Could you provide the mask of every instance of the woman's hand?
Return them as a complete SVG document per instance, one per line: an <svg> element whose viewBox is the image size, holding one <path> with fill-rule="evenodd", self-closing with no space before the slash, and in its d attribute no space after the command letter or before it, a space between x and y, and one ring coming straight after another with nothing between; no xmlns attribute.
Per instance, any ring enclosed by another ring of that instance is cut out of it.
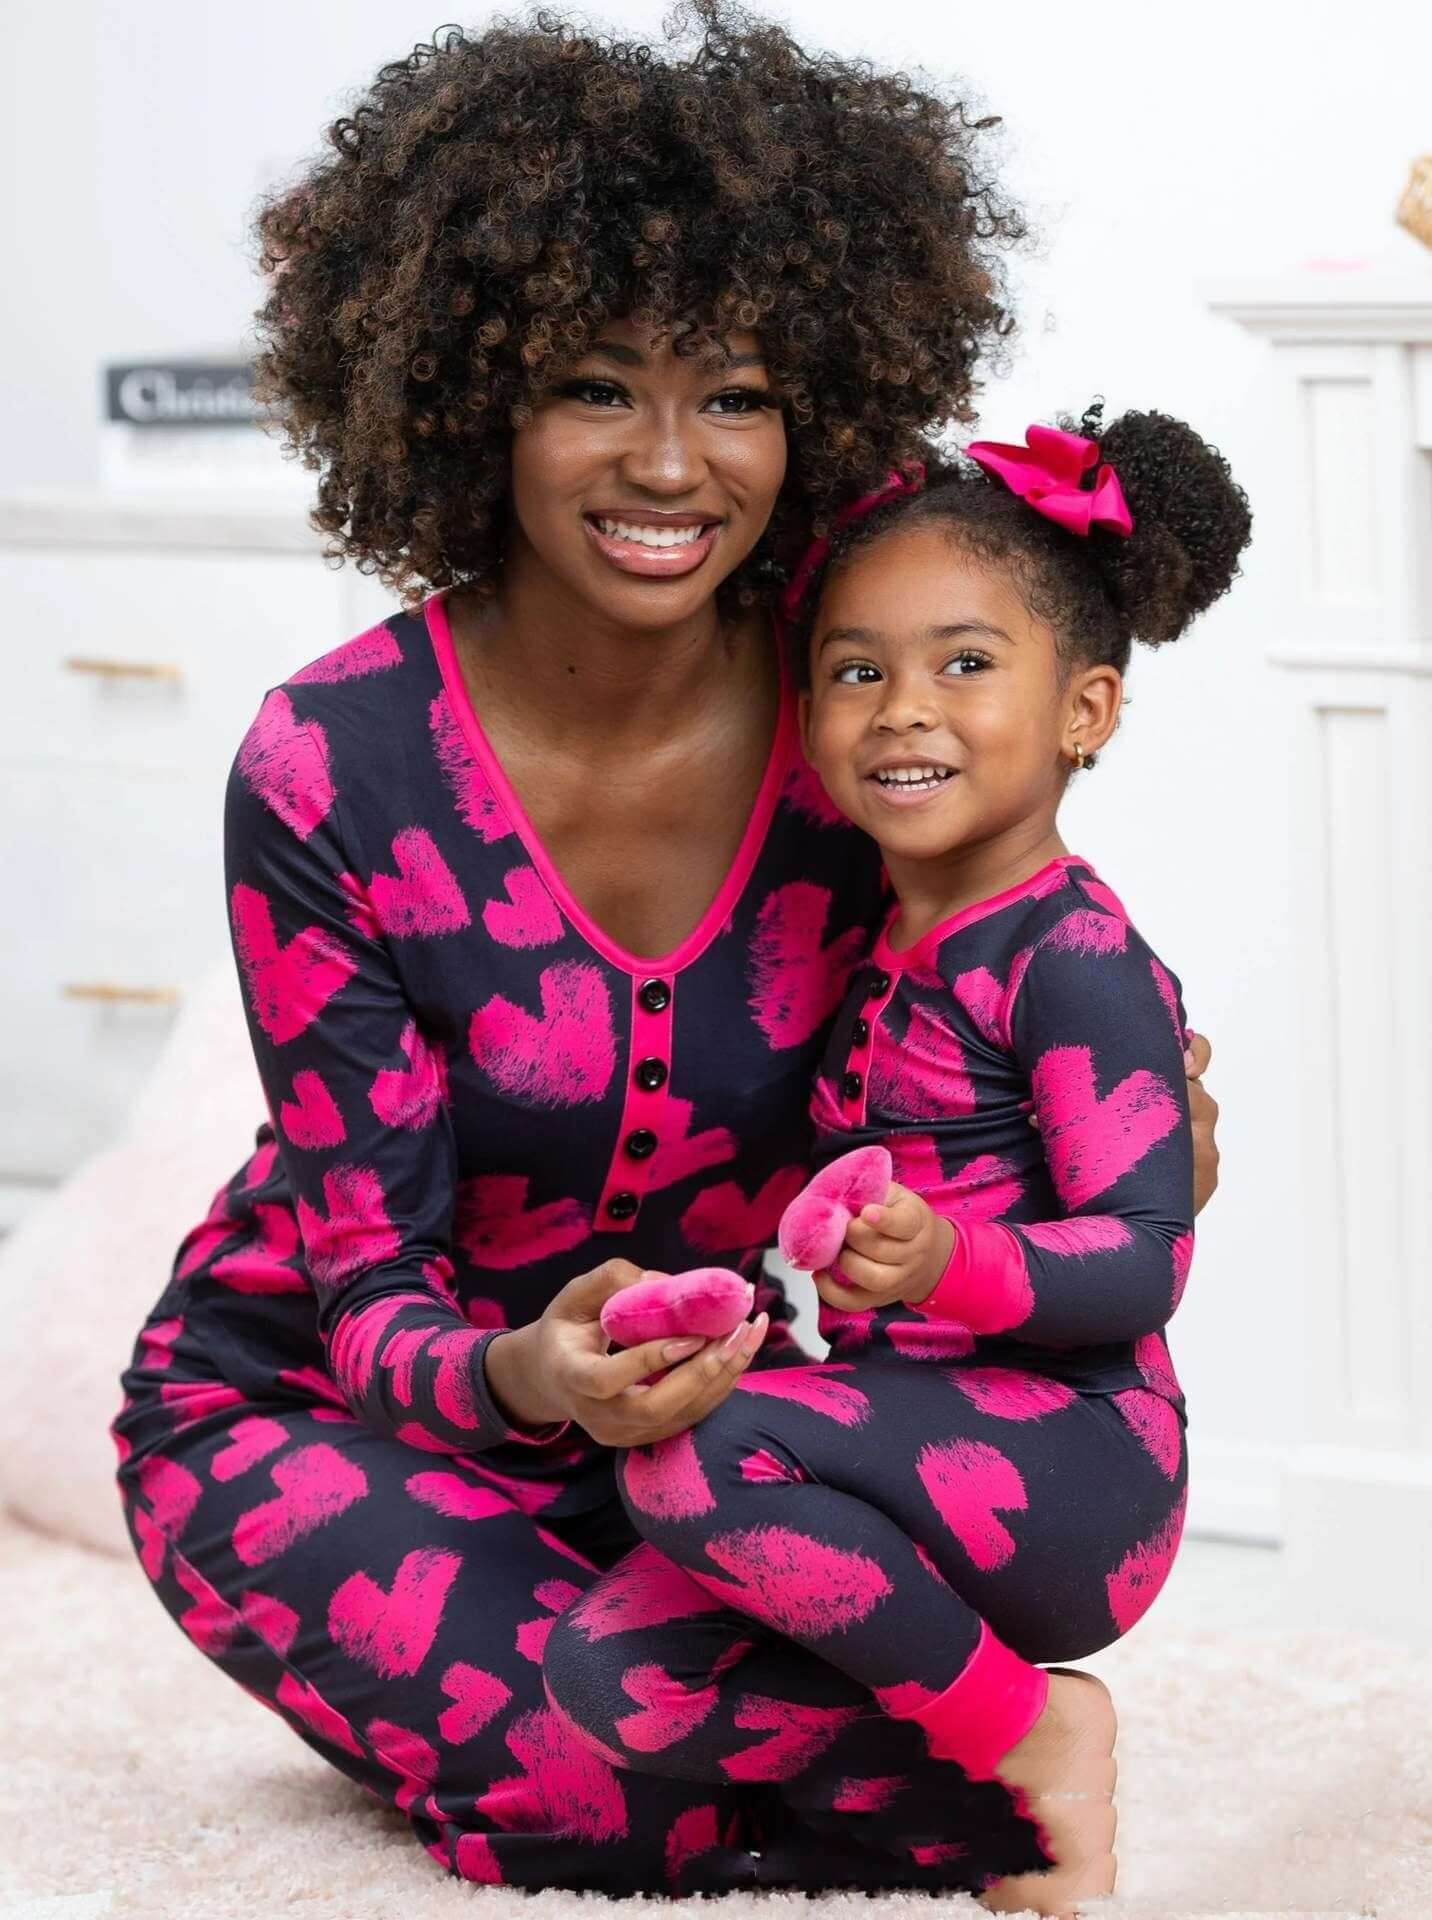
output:
<svg viewBox="0 0 1432 1920"><path fill-rule="evenodd" d="M768 1314L743 1322L726 1340L668 1339L611 1351L599 1317L603 1304L614 1292L644 1277L643 1271L625 1259L614 1259L566 1284L538 1320L489 1342L485 1356L489 1388L513 1421L535 1424L570 1418L599 1444L615 1447L645 1446L694 1426L729 1393L765 1337ZM643 1386L645 1377L663 1368L669 1369L660 1381Z"/></svg>
<svg viewBox="0 0 1432 1920"><path fill-rule="evenodd" d="M827 1269L813 1275L819 1297L829 1305L848 1312L861 1312L900 1303L917 1304L933 1290L949 1261L954 1239L952 1225L933 1211L922 1197L897 1183L891 1183L884 1204L868 1204L850 1222L839 1258L842 1281L836 1281Z"/></svg>
<svg viewBox="0 0 1432 1920"><path fill-rule="evenodd" d="M1212 1196L1218 1182L1219 1150L1214 1136L1220 1107L1202 1085L1201 1078L1211 1060L1211 1045L1205 1036L1190 1032L1190 1044L1185 1057L1193 1137L1194 1165L1194 1213L1200 1212Z"/></svg>

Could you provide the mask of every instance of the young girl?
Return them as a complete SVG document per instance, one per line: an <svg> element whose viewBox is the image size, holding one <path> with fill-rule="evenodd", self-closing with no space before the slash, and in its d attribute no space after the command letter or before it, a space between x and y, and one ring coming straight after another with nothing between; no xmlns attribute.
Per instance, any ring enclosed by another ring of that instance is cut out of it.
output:
<svg viewBox="0 0 1432 1920"><path fill-rule="evenodd" d="M1049 1872L1008 1877L983 1890L990 1908L1056 1914L1113 1886L1114 1712L1101 1682L1044 1663L1088 1656L1132 1627L1165 1581L1184 1523L1186 1409L1162 1334L1185 1285L1194 1239L1180 983L1137 934L1114 892L1059 837L1055 819L1070 773L1091 766L1116 727L1131 640L1171 641L1232 582L1249 529L1247 504L1220 455L1167 415L1129 413L1102 433L1092 411L1078 433L1032 426L1024 449L977 442L957 466L899 476L855 506L797 576L787 608L809 678L802 708L807 755L833 805L880 843L894 902L834 1024L813 1101L821 1161L879 1144L894 1163L888 1194L850 1219L834 1268L817 1274L825 1363L753 1373L695 1429L625 1455L620 1482L632 1522L720 1608L703 1626L623 1596L641 1631L612 1635L613 1604L600 1583L565 1616L545 1663L549 1694L612 1759L696 1777L730 1746L722 1718L742 1721L741 1661L764 1623L846 1674L974 1782L998 1779L1039 1823ZM834 1176L827 1169L790 1210L796 1226Z"/></svg>

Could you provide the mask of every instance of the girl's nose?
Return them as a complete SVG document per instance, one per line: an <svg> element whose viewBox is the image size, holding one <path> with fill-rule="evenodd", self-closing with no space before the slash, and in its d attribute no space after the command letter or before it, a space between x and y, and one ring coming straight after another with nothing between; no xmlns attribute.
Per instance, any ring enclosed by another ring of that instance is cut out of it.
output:
<svg viewBox="0 0 1432 1920"><path fill-rule="evenodd" d="M877 731L897 733L913 730L929 730L939 723L939 715L933 702L917 686L904 686L893 680L886 680L882 698L874 716L874 724Z"/></svg>
<svg viewBox="0 0 1432 1920"><path fill-rule="evenodd" d="M706 478L706 461L699 443L699 429L684 413L655 415L639 421L622 459L623 475L633 486L658 495L678 496L693 491Z"/></svg>

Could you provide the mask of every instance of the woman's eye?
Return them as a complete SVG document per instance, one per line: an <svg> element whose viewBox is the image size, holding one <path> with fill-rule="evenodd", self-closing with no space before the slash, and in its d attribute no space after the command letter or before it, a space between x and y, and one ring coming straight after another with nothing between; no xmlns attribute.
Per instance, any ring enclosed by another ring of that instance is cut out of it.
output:
<svg viewBox="0 0 1432 1920"><path fill-rule="evenodd" d="M961 677L973 673L978 673L990 664L989 656L974 650L965 650L948 660L942 671L958 670Z"/></svg>
<svg viewBox="0 0 1432 1920"><path fill-rule="evenodd" d="M851 661L836 667L832 677L835 682L851 685L864 684L872 684L880 679L879 669L869 662Z"/></svg>
<svg viewBox="0 0 1432 1920"><path fill-rule="evenodd" d="M624 390L610 381L594 380L575 380L565 383L560 390L563 396L601 407L608 406L624 397Z"/></svg>
<svg viewBox="0 0 1432 1920"><path fill-rule="evenodd" d="M767 389L748 387L734 387L716 395L706 404L722 413L743 414L752 414L764 408L774 408L780 405L775 395Z"/></svg>

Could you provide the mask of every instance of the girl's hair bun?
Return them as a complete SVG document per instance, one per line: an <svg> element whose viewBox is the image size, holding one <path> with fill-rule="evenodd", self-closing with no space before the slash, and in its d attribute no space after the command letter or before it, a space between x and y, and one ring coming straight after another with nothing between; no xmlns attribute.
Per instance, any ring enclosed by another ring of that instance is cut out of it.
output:
<svg viewBox="0 0 1432 1920"><path fill-rule="evenodd" d="M1127 538L1096 528L1089 537L1088 557L1134 637L1154 646L1178 638L1194 618L1227 590L1239 572L1238 559L1250 537L1251 515L1246 495L1234 480L1224 456L1182 421L1161 412L1127 412L1101 430L1101 403L1096 403L1079 423L1063 423L1099 442L1102 456L1118 475L1134 525Z"/></svg>

